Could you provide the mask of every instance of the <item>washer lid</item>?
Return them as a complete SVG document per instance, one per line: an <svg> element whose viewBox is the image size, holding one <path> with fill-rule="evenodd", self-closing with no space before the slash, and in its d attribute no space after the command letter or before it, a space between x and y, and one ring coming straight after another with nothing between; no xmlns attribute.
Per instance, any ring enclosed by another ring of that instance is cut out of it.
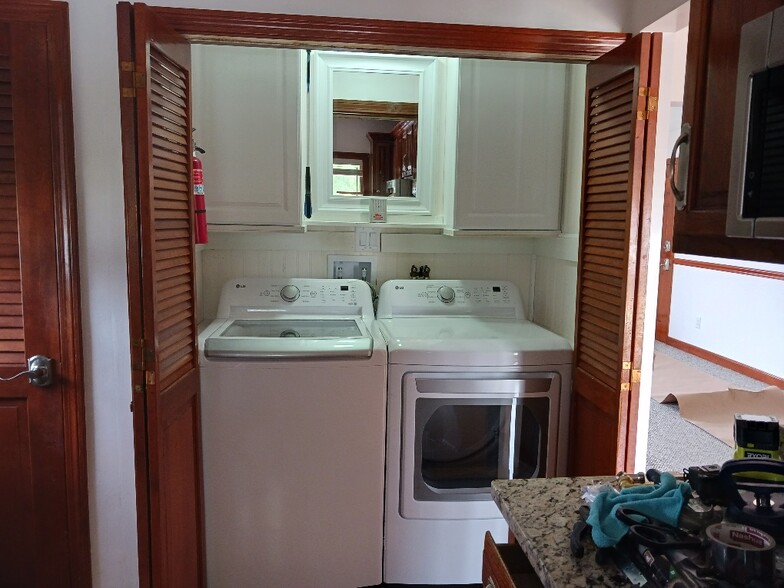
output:
<svg viewBox="0 0 784 588"><path fill-rule="evenodd" d="M433 366L515 366L560 365L572 363L572 349L567 340L552 332L528 321L511 321L500 319L469 317L423 317L410 318L379 319L377 323L387 342L389 363L394 364Z"/></svg>
<svg viewBox="0 0 784 588"><path fill-rule="evenodd" d="M361 319L349 317L304 317L300 318L287 317L275 319L247 319L229 320L218 326L204 341L204 354L206 358L261 359L287 359L371 357L373 350L373 339Z"/></svg>

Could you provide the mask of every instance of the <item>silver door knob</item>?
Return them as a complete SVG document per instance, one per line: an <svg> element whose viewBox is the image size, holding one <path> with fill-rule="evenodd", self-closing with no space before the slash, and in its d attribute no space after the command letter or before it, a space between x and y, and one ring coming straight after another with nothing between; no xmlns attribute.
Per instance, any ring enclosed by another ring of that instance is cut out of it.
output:
<svg viewBox="0 0 784 588"><path fill-rule="evenodd" d="M27 359L28 365L28 369L7 378L0 377L0 381L8 382L24 376L28 376L30 384L40 387L47 387L52 383L53 375L53 362L50 358L40 355L35 355Z"/></svg>

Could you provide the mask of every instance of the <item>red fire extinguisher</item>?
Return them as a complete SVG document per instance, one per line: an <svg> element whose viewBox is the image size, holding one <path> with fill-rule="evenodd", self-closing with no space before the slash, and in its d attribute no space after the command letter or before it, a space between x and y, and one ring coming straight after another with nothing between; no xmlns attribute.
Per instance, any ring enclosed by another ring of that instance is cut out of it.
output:
<svg viewBox="0 0 784 588"><path fill-rule="evenodd" d="M193 176L194 210L195 216L195 244L204 244L208 242L205 193L202 162L197 155L205 153L205 150L199 147L194 144L193 159L192 158Z"/></svg>

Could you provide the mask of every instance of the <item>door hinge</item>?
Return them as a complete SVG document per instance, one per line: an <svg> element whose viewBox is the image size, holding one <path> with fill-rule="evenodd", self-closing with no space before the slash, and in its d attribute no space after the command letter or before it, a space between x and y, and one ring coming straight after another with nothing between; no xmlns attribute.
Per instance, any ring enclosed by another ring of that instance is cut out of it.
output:
<svg viewBox="0 0 784 588"><path fill-rule="evenodd" d="M630 370L632 367L632 365L630 361L625 361L623 362L622 363L622 370Z"/></svg>
<svg viewBox="0 0 784 588"><path fill-rule="evenodd" d="M641 380L641 370L632 370L631 375L631 382L634 383L639 383Z"/></svg>
<svg viewBox="0 0 784 588"><path fill-rule="evenodd" d="M650 114L658 110L658 96L654 96L650 95L650 88L648 87L641 86L638 92L639 96L646 98L645 106L645 110L637 111L637 120L646 120L650 118Z"/></svg>
<svg viewBox="0 0 784 588"><path fill-rule="evenodd" d="M154 385L155 383L155 375L154 371L149 370L145 370L145 381L146 385Z"/></svg>
<svg viewBox="0 0 784 588"><path fill-rule="evenodd" d="M138 88L143 90L146 86L146 73L136 71L135 62L123 61L120 63L121 77L124 83L121 87L121 96L124 98L136 98Z"/></svg>

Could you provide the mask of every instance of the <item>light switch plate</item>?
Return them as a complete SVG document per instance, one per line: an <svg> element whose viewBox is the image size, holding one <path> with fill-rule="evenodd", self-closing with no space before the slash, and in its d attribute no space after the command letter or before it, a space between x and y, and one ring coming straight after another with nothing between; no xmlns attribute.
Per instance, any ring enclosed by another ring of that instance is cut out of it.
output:
<svg viewBox="0 0 784 588"><path fill-rule="evenodd" d="M367 252L376 253L381 251L381 234L379 228L371 227L359 226L355 228L355 250L359 252Z"/></svg>

